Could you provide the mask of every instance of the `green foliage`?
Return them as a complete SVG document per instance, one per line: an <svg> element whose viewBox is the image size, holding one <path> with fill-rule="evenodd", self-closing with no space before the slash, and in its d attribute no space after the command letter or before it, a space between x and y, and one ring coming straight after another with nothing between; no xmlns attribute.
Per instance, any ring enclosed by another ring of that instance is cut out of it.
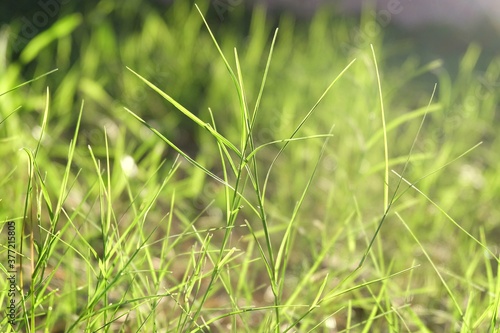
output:
<svg viewBox="0 0 500 333"><path fill-rule="evenodd" d="M308 25L283 15L274 28L261 8L252 13L249 25L236 31L210 17L212 8L197 8L179 0L163 14L135 1L126 4L105 0L91 10L63 17L29 42L17 58L6 50L7 62L1 66L0 99L0 213L4 238L7 221L16 221L19 273L15 329L2 316L1 331L67 331L288 332L498 331L500 296L499 260L497 247L499 211L494 208L499 196L497 140L500 59L492 59L482 74L476 70L481 49L473 43L463 56L455 75L448 74L439 60L423 65L415 54L395 68L381 33L359 37L371 22L368 14L361 22L335 21L323 11ZM241 7L225 13L228 21L242 18ZM10 301L6 293L0 293L2 306ZM2 259L0 269L7 275L6 259ZM432 81L414 82L424 77L437 81L437 90ZM0 288L8 290L8 280L1 279ZM2 247L1 258L6 258L8 248ZM3 43L10 32L0 34Z"/></svg>

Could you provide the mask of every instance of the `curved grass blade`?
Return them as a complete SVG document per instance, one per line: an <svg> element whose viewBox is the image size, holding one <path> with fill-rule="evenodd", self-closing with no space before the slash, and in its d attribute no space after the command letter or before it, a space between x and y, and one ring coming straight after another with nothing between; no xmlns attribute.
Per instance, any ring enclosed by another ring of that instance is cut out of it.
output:
<svg viewBox="0 0 500 333"><path fill-rule="evenodd" d="M141 123L149 129L161 139L171 147L192 164L214 179L228 187L234 190L232 186L222 179L207 169L189 156L163 135L157 130L150 125L144 120L132 111L125 107L125 110L133 116Z"/></svg>
<svg viewBox="0 0 500 333"><path fill-rule="evenodd" d="M220 142L229 148L237 154L241 159L242 155L238 149L227 139L215 130L213 128L209 123L205 123L199 118L179 103L173 98L164 92L159 88L148 80L128 67L125 67L134 74L165 99L173 105L180 111L194 122L201 127L205 129ZM132 112L128 108L127 111ZM143 124L145 122L142 120ZM150 129L152 127L148 126Z"/></svg>

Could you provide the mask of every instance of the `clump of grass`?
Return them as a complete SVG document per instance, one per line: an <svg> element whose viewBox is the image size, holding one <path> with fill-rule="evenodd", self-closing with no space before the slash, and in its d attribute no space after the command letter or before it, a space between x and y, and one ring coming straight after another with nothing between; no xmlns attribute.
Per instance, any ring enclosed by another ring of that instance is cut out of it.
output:
<svg viewBox="0 0 500 333"><path fill-rule="evenodd" d="M8 162L0 167L8 175L1 188L0 210L7 220L16 220L21 249L18 257L21 268L17 323L14 329L3 318L1 331L176 331L181 332L236 331L365 331L495 331L498 327L499 290L498 255L492 246L495 228L478 217L480 228L466 221L474 216L473 212L453 204L468 199L458 195L464 183L446 179L464 165L473 165L496 141L477 145L483 138L472 130L469 141L455 139L469 131L460 124L437 140L434 134L454 104L461 104L459 90L482 109L470 109L467 120L492 117L498 97L487 92L480 98L463 83L471 80L477 52L473 45L464 57L458 86L446 85L446 74L440 77L442 89L424 108L397 110L394 105L401 104L396 77L385 67L382 46L355 50L358 60L324 65L319 61L307 61L311 46L325 45L324 52L335 53L335 47L325 43L327 17L319 16L311 27L309 40L296 44L292 20L283 18L279 32L270 33L261 11L253 14L251 48L243 55L217 38L203 18L203 10L190 11L180 3L193 26L205 25L210 40L219 58L214 63L207 100L226 99L204 113L187 106L138 68L146 65L135 59L128 64L131 75L122 85L136 89L140 81L175 108L179 116L193 123L200 149L192 150L179 144L170 124L162 128L145 109L163 103L135 104L124 111L90 74L79 89L88 97L79 107L70 138L56 136L69 130L67 122L57 123L57 107L70 102L52 99L50 90L29 100L41 110L41 124L33 133L21 125L24 115L14 106L0 125L9 148L2 151ZM89 133L86 115L95 103L112 110L107 116L121 118L122 127L109 120L101 131ZM67 71L61 88L73 99L75 72ZM2 96L4 105L14 105L25 92L23 87ZM486 207L497 191L491 188L478 202ZM488 80L498 77L498 63L488 69ZM101 49L87 49L88 65ZM7 192L19 199L10 206L5 205ZM157 17L152 17L156 27L165 28ZM435 67L436 63L421 67L420 73ZM106 23L97 35L105 39ZM271 44L264 57L266 40ZM297 45L296 56L290 45ZM485 159L495 161L489 153Z"/></svg>

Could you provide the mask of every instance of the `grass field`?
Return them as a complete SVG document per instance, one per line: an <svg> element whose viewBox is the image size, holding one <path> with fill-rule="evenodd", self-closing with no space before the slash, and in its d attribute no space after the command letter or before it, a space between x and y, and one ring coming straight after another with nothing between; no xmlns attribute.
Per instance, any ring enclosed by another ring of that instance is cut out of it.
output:
<svg viewBox="0 0 500 333"><path fill-rule="evenodd" d="M105 0L88 13L67 15L29 41L19 55L5 47L0 70L0 216L1 240L0 266L5 277L0 280L1 332L499 332L500 287L499 266L500 211L494 208L500 199L498 120L500 90L500 57L480 62L481 48L473 43L461 57L458 68L446 68L446 58L422 64L417 51L383 41L383 31L367 35L373 16L365 15L360 22L333 19L320 12L309 25L286 15L272 23L256 8L247 25L229 29L236 22L245 21L242 7L226 12L223 23L206 13L213 9L202 5L200 10L181 0L162 13L132 1L125 5ZM0 43L4 46L20 26L0 30Z"/></svg>

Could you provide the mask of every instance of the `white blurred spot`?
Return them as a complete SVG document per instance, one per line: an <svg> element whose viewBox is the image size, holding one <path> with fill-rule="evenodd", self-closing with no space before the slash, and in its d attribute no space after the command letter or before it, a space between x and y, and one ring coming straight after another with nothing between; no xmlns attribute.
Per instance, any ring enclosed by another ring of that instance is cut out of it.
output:
<svg viewBox="0 0 500 333"><path fill-rule="evenodd" d="M141 128L139 134L140 138L144 140L145 139L150 138L153 134L153 132L148 128L144 126L142 127Z"/></svg>
<svg viewBox="0 0 500 333"><path fill-rule="evenodd" d="M105 119L101 121L101 123L105 128L105 132L109 139L113 142L117 140L120 133L120 130L117 124L113 121L109 119Z"/></svg>
<svg viewBox="0 0 500 333"><path fill-rule="evenodd" d="M460 181L463 185L467 186L471 186L475 188L476 189L480 189L484 187L485 180L479 168L476 167L472 165L466 164L461 167L460 174Z"/></svg>
<svg viewBox="0 0 500 333"><path fill-rule="evenodd" d="M37 141L40 137L41 133L42 130L40 126L34 126L32 129L32 135Z"/></svg>
<svg viewBox="0 0 500 333"><path fill-rule="evenodd" d="M335 330L337 328L337 324L335 318L331 317L327 319L326 319L324 323L326 328L328 328L330 330Z"/></svg>
<svg viewBox="0 0 500 333"><path fill-rule="evenodd" d="M136 176L138 172L138 168L133 158L129 155L125 155L120 161L122 169L124 173L127 177L132 177Z"/></svg>
<svg viewBox="0 0 500 333"><path fill-rule="evenodd" d="M274 295L271 286L268 286L265 291L264 296L265 301L270 302L272 302L274 299Z"/></svg>
<svg viewBox="0 0 500 333"><path fill-rule="evenodd" d="M42 127L40 126L34 126L31 131L31 133L34 139L38 141L39 139L40 141L40 136L42 136L41 141L43 143L50 143L52 140L51 136L49 134L46 130L42 133Z"/></svg>

